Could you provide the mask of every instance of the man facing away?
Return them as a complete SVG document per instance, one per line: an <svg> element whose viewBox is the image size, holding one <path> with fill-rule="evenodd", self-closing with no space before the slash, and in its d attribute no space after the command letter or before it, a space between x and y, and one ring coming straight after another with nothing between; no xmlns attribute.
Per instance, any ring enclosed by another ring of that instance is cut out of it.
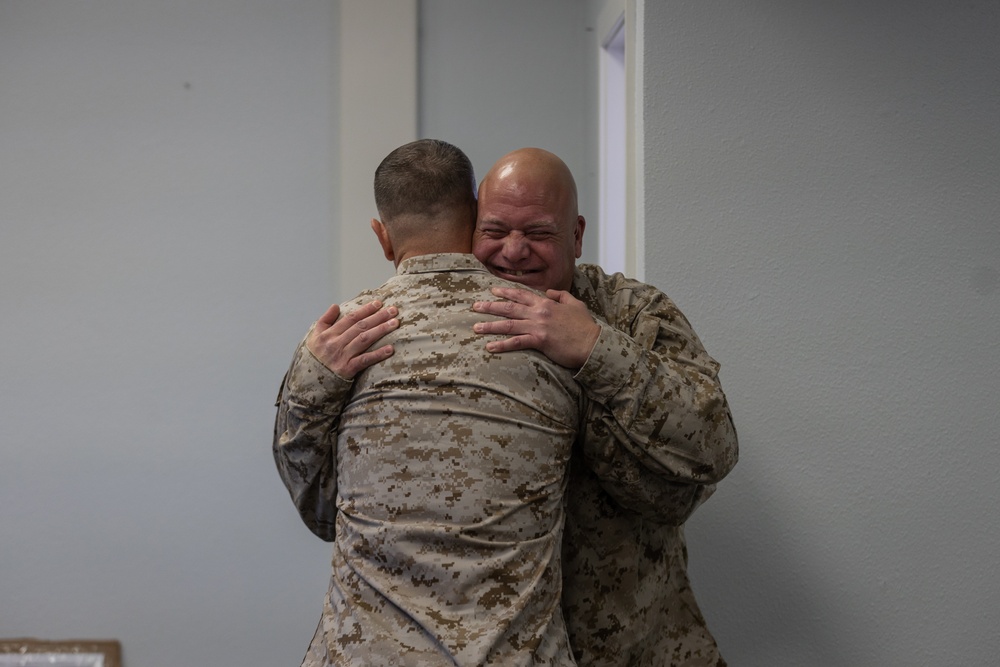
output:
<svg viewBox="0 0 1000 667"><path fill-rule="evenodd" d="M569 169L557 156L531 147L511 152L496 163L481 183L473 252L492 273L548 293L544 296L521 289L494 289L492 294L506 301L485 300L476 304L477 311L509 318L475 325L478 333L507 335L507 339L487 343L489 351L536 349L573 371L586 396L583 428L571 470L564 542L564 611L578 665L605 667L725 666L694 597L687 575L687 553L682 524L737 462L738 444L728 404L718 381L718 364L709 356L683 314L667 296L655 288L617 274L609 276L595 265L574 265L581 252L585 219L578 214L576 187Z"/></svg>
<svg viewBox="0 0 1000 667"><path fill-rule="evenodd" d="M380 218L371 222L387 259L396 263L397 274L380 287L324 314L300 345L283 385L275 427L274 455L280 473L305 523L322 538L334 541L333 570L322 618L303 665L574 665L560 608L560 554L567 469L583 398L569 371L534 350L497 355L487 351L472 326L494 318L473 312L471 303L491 297L489 287L517 285L493 278L469 252L475 216L475 183L471 164L460 150L443 142L422 139L393 151L376 170L375 191Z"/></svg>

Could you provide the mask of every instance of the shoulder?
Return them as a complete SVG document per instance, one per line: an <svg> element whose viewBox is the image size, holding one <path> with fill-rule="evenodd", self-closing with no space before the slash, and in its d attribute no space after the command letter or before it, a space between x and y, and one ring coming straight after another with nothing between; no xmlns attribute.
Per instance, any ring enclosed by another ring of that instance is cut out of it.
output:
<svg viewBox="0 0 1000 667"><path fill-rule="evenodd" d="M620 273L608 275L598 265L582 264L576 267L572 294L585 303L592 312L616 329L636 335L642 330L647 330L650 336L653 330L662 326L686 332L687 337L695 337L688 319L669 296L656 287L627 277Z"/></svg>
<svg viewBox="0 0 1000 667"><path fill-rule="evenodd" d="M658 310L671 310L677 308L665 293L653 286L625 276L621 273L608 274L599 266L592 264L581 264L576 267L573 285L571 289L573 296L585 302L593 312L611 321L623 317L632 317L635 313L652 307Z"/></svg>
<svg viewBox="0 0 1000 667"><path fill-rule="evenodd" d="M608 274L600 266L593 264L580 264L575 267L574 281L572 289L574 293L578 291L585 292L593 291L613 294L626 293L638 295L641 297L652 298L657 295L666 297L658 288L635 279L627 277L620 272Z"/></svg>

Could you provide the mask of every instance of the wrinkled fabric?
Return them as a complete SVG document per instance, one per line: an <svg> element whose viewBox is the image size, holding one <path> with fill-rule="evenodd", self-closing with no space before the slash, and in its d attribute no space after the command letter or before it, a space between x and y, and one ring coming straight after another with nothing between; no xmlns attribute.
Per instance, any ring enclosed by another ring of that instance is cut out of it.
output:
<svg viewBox="0 0 1000 667"><path fill-rule="evenodd" d="M603 328L593 353L575 377L586 392L585 425L577 440L571 465L563 559L563 606L578 664L598 667L686 665L725 665L697 604L687 576L687 554L682 524L737 462L737 439L726 400L717 378L718 369L677 307L658 289L618 275L608 276L596 266L578 265L571 293L586 303ZM338 416L351 385L328 372L301 347L287 379L276 422L275 455L278 467L307 526L323 538L332 541L335 531L335 487L331 489L331 460L321 442L335 440ZM320 646L308 666L325 664L325 647Z"/></svg>
<svg viewBox="0 0 1000 667"><path fill-rule="evenodd" d="M578 265L571 290L598 318L603 328L591 356L576 376L586 394L585 424L571 468L564 547L563 607L578 665L590 667L716 666L725 665L693 594L687 574L687 551L682 524L737 462L738 444L728 404L717 378L719 366L707 353L683 314L667 296L655 288L616 274L610 276L594 265Z"/></svg>
<svg viewBox="0 0 1000 667"><path fill-rule="evenodd" d="M303 665L574 665L561 610L561 550L567 473L583 396L570 372L533 351L491 354L484 349L488 338L472 332L474 322L495 318L471 312L473 301L493 298L488 287L507 283L494 278L470 255L430 255L404 260L388 283L342 306L345 313L375 298L399 308L400 327L377 344L394 344L394 356L360 373L351 384L326 369L301 344L285 379L276 422L274 454L278 469L304 521L318 536L334 541L333 570L322 618Z"/></svg>

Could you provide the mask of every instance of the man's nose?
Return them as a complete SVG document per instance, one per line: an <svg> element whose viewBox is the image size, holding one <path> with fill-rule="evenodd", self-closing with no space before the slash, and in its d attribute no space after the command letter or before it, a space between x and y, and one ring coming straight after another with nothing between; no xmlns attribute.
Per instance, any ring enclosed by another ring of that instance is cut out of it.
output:
<svg viewBox="0 0 1000 667"><path fill-rule="evenodd" d="M504 241L503 254L505 259L512 262L520 261L526 259L530 254L530 247L524 235L518 234L508 234Z"/></svg>

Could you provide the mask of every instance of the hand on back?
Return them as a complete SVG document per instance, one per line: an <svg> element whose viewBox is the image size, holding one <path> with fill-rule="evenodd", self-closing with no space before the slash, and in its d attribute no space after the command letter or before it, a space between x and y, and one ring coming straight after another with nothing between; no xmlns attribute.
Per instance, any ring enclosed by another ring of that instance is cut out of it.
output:
<svg viewBox="0 0 1000 667"><path fill-rule="evenodd" d="M316 323L306 338L306 346L315 357L328 368L342 378L350 380L358 373L372 365L390 357L394 351L391 344L372 349L383 336L399 327L398 310L393 306L383 308L380 301L371 301L341 318L339 305L332 305Z"/></svg>
<svg viewBox="0 0 1000 667"><path fill-rule="evenodd" d="M586 362L600 334L600 328L584 303L565 291L549 289L544 297L525 289L496 287L490 290L503 301L477 301L473 307L475 311L500 316L507 319L479 323L474 326L476 333L508 335L506 339L487 343L487 350L496 353L525 349L536 349L559 365L576 370Z"/></svg>

